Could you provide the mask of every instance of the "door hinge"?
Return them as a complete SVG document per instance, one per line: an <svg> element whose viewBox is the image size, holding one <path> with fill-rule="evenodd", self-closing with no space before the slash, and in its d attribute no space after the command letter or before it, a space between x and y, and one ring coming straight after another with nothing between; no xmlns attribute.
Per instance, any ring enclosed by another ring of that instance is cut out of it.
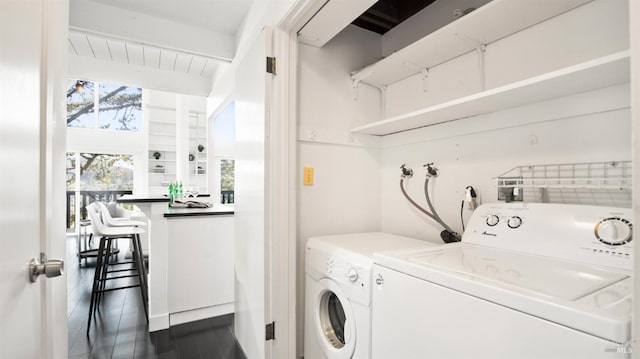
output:
<svg viewBox="0 0 640 359"><path fill-rule="evenodd" d="M274 340L275 338L275 322L271 322L271 323L266 324L266 340Z"/></svg>
<svg viewBox="0 0 640 359"><path fill-rule="evenodd" d="M276 58L274 57L266 57L266 71L271 74L276 75Z"/></svg>

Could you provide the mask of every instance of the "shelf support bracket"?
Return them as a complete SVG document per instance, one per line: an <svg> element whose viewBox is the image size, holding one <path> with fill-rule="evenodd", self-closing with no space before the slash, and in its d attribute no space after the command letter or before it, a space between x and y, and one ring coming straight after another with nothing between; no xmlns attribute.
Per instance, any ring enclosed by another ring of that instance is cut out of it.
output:
<svg viewBox="0 0 640 359"><path fill-rule="evenodd" d="M419 70L422 75L423 88L423 92L427 93L427 81L429 73L429 69L428 67L424 67L414 63L408 61L404 61L403 64L406 66L414 68L418 70Z"/></svg>
<svg viewBox="0 0 640 359"><path fill-rule="evenodd" d="M355 101L359 100L358 99L358 91L359 85L361 81L360 79L354 79L356 80L352 80L353 99Z"/></svg>
<svg viewBox="0 0 640 359"><path fill-rule="evenodd" d="M386 110L386 93L388 86L386 85L379 85L361 81L362 80L353 80L354 101L357 101L359 87L360 83L370 86L379 90L380 91L381 111L381 116L384 117Z"/></svg>
<svg viewBox="0 0 640 359"><path fill-rule="evenodd" d="M480 81L481 91L485 91L486 87L485 82L485 53L487 48L486 44L482 42L462 34L456 33L455 35L462 39L474 44L475 50L478 56L479 68L479 77Z"/></svg>

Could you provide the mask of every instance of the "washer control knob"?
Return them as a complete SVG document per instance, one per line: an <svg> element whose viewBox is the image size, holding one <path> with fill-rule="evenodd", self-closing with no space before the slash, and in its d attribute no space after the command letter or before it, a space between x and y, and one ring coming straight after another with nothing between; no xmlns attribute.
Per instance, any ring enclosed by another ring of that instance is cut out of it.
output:
<svg viewBox="0 0 640 359"><path fill-rule="evenodd" d="M631 222L625 219L616 217L609 217L611 218L606 218L600 221L595 225L594 234L599 241L605 244L614 246L623 245L630 242L632 239L632 226Z"/></svg>
<svg viewBox="0 0 640 359"><path fill-rule="evenodd" d="M352 282L356 282L359 276L358 273L356 269L352 267L348 270L347 275L348 279Z"/></svg>
<svg viewBox="0 0 640 359"><path fill-rule="evenodd" d="M491 215L489 215L486 220L486 224L489 226L496 226L499 222L499 218L497 215L493 214Z"/></svg>
<svg viewBox="0 0 640 359"><path fill-rule="evenodd" d="M509 218L507 222L508 227L514 229L520 227L522 224L522 220L521 218L517 216L512 216L514 217Z"/></svg>

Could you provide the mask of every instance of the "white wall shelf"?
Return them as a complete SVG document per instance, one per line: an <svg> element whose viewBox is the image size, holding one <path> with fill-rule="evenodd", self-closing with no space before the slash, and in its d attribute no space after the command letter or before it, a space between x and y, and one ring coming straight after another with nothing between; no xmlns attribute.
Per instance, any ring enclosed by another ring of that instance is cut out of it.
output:
<svg viewBox="0 0 640 359"><path fill-rule="evenodd" d="M377 85L389 85L459 56L491 43L589 2L593 0L563 0L545 1L543 7L538 1L524 0L494 0L475 11L447 25L383 59L358 71L352 72L351 79L356 82L364 82Z"/></svg>
<svg viewBox="0 0 640 359"><path fill-rule="evenodd" d="M386 135L444 122L488 113L552 99L595 90L629 82L630 74L629 50L595 59L503 86L439 104L351 129L352 132L374 135Z"/></svg>

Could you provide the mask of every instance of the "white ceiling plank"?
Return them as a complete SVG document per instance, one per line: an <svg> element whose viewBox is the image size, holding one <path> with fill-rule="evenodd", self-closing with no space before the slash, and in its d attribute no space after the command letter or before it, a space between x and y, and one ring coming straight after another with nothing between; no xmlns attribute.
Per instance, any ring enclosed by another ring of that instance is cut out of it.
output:
<svg viewBox="0 0 640 359"><path fill-rule="evenodd" d="M144 58L144 65L151 68L160 68L160 49L148 46L144 46L143 48Z"/></svg>
<svg viewBox="0 0 640 359"><path fill-rule="evenodd" d="M190 66L189 71L188 73L192 75L201 76L202 73L207 60L205 58L197 56L194 56Z"/></svg>
<svg viewBox="0 0 640 359"><path fill-rule="evenodd" d="M127 52L128 62L131 65L140 66L144 66L143 47L135 44L126 43L125 46Z"/></svg>
<svg viewBox="0 0 640 359"><path fill-rule="evenodd" d="M188 73L189 67L193 58L193 56L188 54L180 53L178 53L177 56L174 72L184 73Z"/></svg>
<svg viewBox="0 0 640 359"><path fill-rule="evenodd" d="M86 37L86 35L72 32L69 33L69 38L74 48L77 52L78 56L86 56L95 57L93 51L90 46Z"/></svg>
<svg viewBox="0 0 640 359"><path fill-rule="evenodd" d="M111 61L112 59L111 54L107 45L106 39L92 36L87 36L90 45L96 58L103 60L107 60Z"/></svg>
<svg viewBox="0 0 640 359"><path fill-rule="evenodd" d="M218 66L218 61L208 60L206 64L202 73L202 76L208 77L212 77L214 74Z"/></svg>
<svg viewBox="0 0 640 359"><path fill-rule="evenodd" d="M68 51L70 55L75 55L77 56L78 54L72 43L71 39L69 39L68 42Z"/></svg>
<svg viewBox="0 0 640 359"><path fill-rule="evenodd" d="M233 58L235 53L235 34L227 34L160 18L147 14L115 7L106 4L102 4L95 1L73 1L69 14L69 24L71 30L77 29L102 34L107 34L120 39L127 39L135 43L157 44L164 48L193 53L202 54L230 62ZM194 3L198 1L172 1L183 7L188 14L195 10L184 4ZM150 1L151 7L158 7L162 3L171 3L167 1ZM206 20L211 23L216 23L211 19L212 13L208 12L201 14L210 17ZM225 4L230 2L226 1L206 1L201 3L216 3ZM220 11L220 15L226 16L224 11ZM239 28L234 25L233 30Z"/></svg>
<svg viewBox="0 0 640 359"><path fill-rule="evenodd" d="M173 51L163 49L160 53L160 69L163 70L170 71L174 71L175 65L176 63L177 53Z"/></svg>
<svg viewBox="0 0 640 359"><path fill-rule="evenodd" d="M128 63L127 51L125 47L125 43L120 41L112 40L107 40L107 44L109 48L113 61L124 63Z"/></svg>
<svg viewBox="0 0 640 359"><path fill-rule="evenodd" d="M164 71L144 66L138 67L111 61L103 61L91 57L69 56L68 72L69 78L76 78L89 79L97 81L106 81L123 85L140 87L150 89L201 96L206 96L210 93L212 83L211 79L203 77Z"/></svg>

